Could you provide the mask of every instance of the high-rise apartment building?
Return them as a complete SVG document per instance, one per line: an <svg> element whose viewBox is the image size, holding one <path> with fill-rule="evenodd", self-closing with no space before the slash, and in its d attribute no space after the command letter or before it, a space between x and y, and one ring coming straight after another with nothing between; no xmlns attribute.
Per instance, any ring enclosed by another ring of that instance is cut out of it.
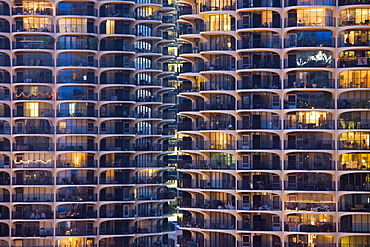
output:
<svg viewBox="0 0 370 247"><path fill-rule="evenodd" d="M183 43L179 51L183 61L179 89L179 132L182 138L179 147L183 155L178 167L183 174L179 184L182 196L180 205L183 215L180 225L183 230L180 246L220 247L364 247L370 244L370 62L370 2L366 0L239 0L191 0L181 1L179 23L180 39Z"/></svg>
<svg viewBox="0 0 370 247"><path fill-rule="evenodd" d="M172 3L160 0L114 1L71 1L18 0L0 2L0 151L0 246L35 247L143 247L150 246L163 247L172 246L173 242L168 237L168 232L174 228L167 218L172 212L170 205L175 195L167 185L171 185L173 165L168 162L168 153L173 149L169 140L175 132L168 126L174 119L174 114L168 109L174 105L173 98L168 93L174 89L165 76L173 74L167 70L166 60L172 58L165 47L173 41L171 30L174 26L170 13L175 9Z"/></svg>

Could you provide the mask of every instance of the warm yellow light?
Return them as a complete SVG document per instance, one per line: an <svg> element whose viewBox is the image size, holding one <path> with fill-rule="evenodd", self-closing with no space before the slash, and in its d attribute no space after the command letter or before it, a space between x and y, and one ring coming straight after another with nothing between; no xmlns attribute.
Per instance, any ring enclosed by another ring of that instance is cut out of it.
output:
<svg viewBox="0 0 370 247"><path fill-rule="evenodd" d="M66 128L67 127L66 122L60 122L59 124L60 128Z"/></svg>
<svg viewBox="0 0 370 247"><path fill-rule="evenodd" d="M41 163L45 164L49 163L53 161L54 160L50 159L45 161L41 160L22 160L18 161L14 160L14 162L13 160L14 164L24 164L37 163Z"/></svg>
<svg viewBox="0 0 370 247"><path fill-rule="evenodd" d="M29 116L32 117L39 117L39 103L35 102L26 102L25 105L25 110L28 111L29 111Z"/></svg>

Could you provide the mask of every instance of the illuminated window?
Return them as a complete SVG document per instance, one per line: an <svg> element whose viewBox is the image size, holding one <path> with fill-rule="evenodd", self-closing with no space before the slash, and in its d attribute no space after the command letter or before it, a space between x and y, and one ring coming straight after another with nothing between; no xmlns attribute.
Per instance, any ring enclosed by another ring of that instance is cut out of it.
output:
<svg viewBox="0 0 370 247"><path fill-rule="evenodd" d="M25 105L25 111L27 112L27 116L32 117L39 117L39 103L33 102L26 102Z"/></svg>

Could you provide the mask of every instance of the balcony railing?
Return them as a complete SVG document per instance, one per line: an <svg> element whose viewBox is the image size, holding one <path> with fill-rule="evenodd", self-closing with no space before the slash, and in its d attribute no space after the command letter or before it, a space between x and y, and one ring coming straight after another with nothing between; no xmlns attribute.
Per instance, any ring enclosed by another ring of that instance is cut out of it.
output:
<svg viewBox="0 0 370 247"><path fill-rule="evenodd" d="M99 200L102 201L134 201L134 196L133 194L129 194L115 193L117 194L111 193L107 193L109 194L101 194Z"/></svg>
<svg viewBox="0 0 370 247"><path fill-rule="evenodd" d="M103 213L105 212L100 211L99 218L128 218L135 217L135 213L134 210L124 211L126 212L112 210L108 212ZM149 214L148 216L150 216ZM141 217L140 215L139 217ZM144 215L143 217L145 217Z"/></svg>
<svg viewBox="0 0 370 247"><path fill-rule="evenodd" d="M88 22L87 26L85 25L64 24L62 24L56 25L56 32L59 33L97 33L98 28L96 27L98 26L89 25L90 22Z"/></svg>
<svg viewBox="0 0 370 247"><path fill-rule="evenodd" d="M159 161L146 162L132 161L128 161L122 162L122 160L115 161L114 160L110 161L104 161L106 162L100 161L100 167L110 167L114 168L125 167L169 167L172 165L167 163Z"/></svg>
<svg viewBox="0 0 370 247"><path fill-rule="evenodd" d="M325 160L317 160L313 159L311 160L302 162L298 162L287 160L284 161L284 169L287 170L335 170L335 161Z"/></svg>
<svg viewBox="0 0 370 247"><path fill-rule="evenodd" d="M102 178L100 179L99 184L134 184L134 180L136 184L136 182L138 182L144 184L145 184L145 181L143 180L139 180L139 179L136 181L136 178L116 178L112 177L114 178L102 179ZM143 182L140 182L141 181Z"/></svg>
<svg viewBox="0 0 370 247"><path fill-rule="evenodd" d="M33 178L33 176L30 178L28 178L24 175L23 179L21 180L17 177L13 177L12 180L12 184L15 185L53 185L53 178L51 177L42 177L40 176L36 179ZM36 175L35 173L34 175Z"/></svg>
<svg viewBox="0 0 370 247"><path fill-rule="evenodd" d="M20 195L16 194L12 194L12 201L15 202L53 202L54 200L54 194L26 194Z"/></svg>
<svg viewBox="0 0 370 247"><path fill-rule="evenodd" d="M304 141L290 141L286 140L285 139L284 144L285 149L294 149L313 150L321 150L319 149L326 150L333 150L335 146L334 143L334 141L328 140L309 140L308 142Z"/></svg>
<svg viewBox="0 0 370 247"><path fill-rule="evenodd" d="M361 202L362 203L353 203L352 201L348 201L344 203L340 203L338 206L338 210L340 211L353 212L366 212L370 211L370 204Z"/></svg>
<svg viewBox="0 0 370 247"><path fill-rule="evenodd" d="M22 92L18 94L14 93L13 94L13 100L51 100L54 98L54 94L51 92L47 92L43 93L39 92L40 93L35 94L28 92Z"/></svg>
<svg viewBox="0 0 370 247"><path fill-rule="evenodd" d="M356 18L355 14L352 14L352 16L348 15L348 16L342 19L340 18L338 18L338 25L339 27L344 26L357 26L355 25L362 26L366 26L370 25L370 24L369 20L364 20L363 22L361 18Z"/></svg>
<svg viewBox="0 0 370 247"><path fill-rule="evenodd" d="M338 68L355 67L368 67L368 64L370 64L370 58L368 57L350 57L346 58L339 58L338 61Z"/></svg>
<svg viewBox="0 0 370 247"><path fill-rule="evenodd" d="M208 122L204 121L200 121L199 123L199 127L197 126L196 126L198 130L235 130L234 123L234 121L215 121Z"/></svg>
<svg viewBox="0 0 370 247"><path fill-rule="evenodd" d="M17 7L12 7L12 14L15 15L53 15L53 8L41 8L43 9L37 8L27 7L19 6L15 6Z"/></svg>
<svg viewBox="0 0 370 247"><path fill-rule="evenodd" d="M333 201L333 203L313 202L309 201L311 202L285 202L284 205L285 206L285 210L301 211L320 212L328 212L335 211L336 209L336 205Z"/></svg>
<svg viewBox="0 0 370 247"><path fill-rule="evenodd" d="M334 222L329 222L317 223L313 224L310 222L306 222L296 223L292 224L291 222L285 222L284 225L284 230L286 231L299 232L336 232L336 223Z"/></svg>
<svg viewBox="0 0 370 247"><path fill-rule="evenodd" d="M69 6L68 10L65 10L65 8L58 8L57 11L57 15L70 15L87 16L97 16L97 9L91 9L85 5L84 8L79 8L76 6Z"/></svg>
<svg viewBox="0 0 370 247"><path fill-rule="evenodd" d="M368 3L367 0L339 0L338 2L339 6L348 5L357 5L366 4ZM342 246L341 247L347 246L346 244L342 244Z"/></svg>
<svg viewBox="0 0 370 247"><path fill-rule="evenodd" d="M80 226L75 228L67 229L56 228L55 231L55 235L58 236L82 236L97 235L97 227L89 228L85 226L84 227Z"/></svg>
<svg viewBox="0 0 370 247"><path fill-rule="evenodd" d="M249 22L246 22L242 20L238 20L237 25L238 23L238 29L261 28L281 28L281 19L272 21L272 19L267 19L255 18L251 17Z"/></svg>
<svg viewBox="0 0 370 247"><path fill-rule="evenodd" d="M332 60L328 59L329 60L319 60L317 61L311 60L306 63L298 63L296 59L284 59L284 67L287 68L301 68L316 67L323 68L321 67L328 68L334 68L335 64Z"/></svg>
<svg viewBox="0 0 370 247"><path fill-rule="evenodd" d="M201 5L200 12L215 11L231 11L236 9L236 8L235 4L231 5L227 5L219 4L218 6L214 5L206 4L202 6Z"/></svg>
<svg viewBox="0 0 370 247"><path fill-rule="evenodd" d="M84 219L93 218L97 218L97 210L89 210L87 211L83 210L79 210L81 211L70 213L71 212L65 213L67 212L58 213L56 216L57 219Z"/></svg>
<svg viewBox="0 0 370 247"><path fill-rule="evenodd" d="M180 207L185 208L193 208L212 209L232 209L230 210L236 209L234 201L227 201L229 202L218 200L219 199L201 200L197 200L190 198L179 198L179 203Z"/></svg>
<svg viewBox="0 0 370 247"><path fill-rule="evenodd" d="M205 229L219 229L230 230L234 230L236 229L235 225L235 221L233 220L227 220L221 221L215 220L211 220L209 221L205 220L201 223L200 228Z"/></svg>
<svg viewBox="0 0 370 247"><path fill-rule="evenodd" d="M258 81L258 84L254 82L251 80L242 80L238 81L238 90L247 89L281 89L281 83L279 79L278 80L274 79L275 80L265 79L260 80L262 81Z"/></svg>
<svg viewBox="0 0 370 247"><path fill-rule="evenodd" d="M341 222L339 225L340 225L339 233L340 232L345 232L352 233L350 232L357 233L368 233L370 232L369 227L368 227L370 223L359 223L353 222L355 223L349 223L351 224Z"/></svg>
<svg viewBox="0 0 370 247"><path fill-rule="evenodd" d="M42 142L40 143L34 142L36 143L23 144L19 144L13 143L13 151L54 151L54 146L55 145Z"/></svg>
<svg viewBox="0 0 370 247"><path fill-rule="evenodd" d="M246 163L239 160L237 163L237 168L240 170L280 170L281 168L280 162L272 159L264 159L260 160L251 160L250 163Z"/></svg>
<svg viewBox="0 0 370 247"><path fill-rule="evenodd" d="M162 20L162 16L159 14L146 15L142 15L138 13L137 12L135 16L136 20Z"/></svg>
<svg viewBox="0 0 370 247"><path fill-rule="evenodd" d="M200 29L201 32L216 31L235 31L235 24L230 24L230 22L218 21L220 22L215 22L211 24L208 22L203 23L203 24Z"/></svg>
<svg viewBox="0 0 370 247"><path fill-rule="evenodd" d="M71 125L66 125L68 126L63 126L63 129L61 126L57 126L56 129L56 134L98 134L98 128L97 126L91 127L87 127Z"/></svg>
<svg viewBox="0 0 370 247"><path fill-rule="evenodd" d="M122 60L106 59L105 61L101 59L100 62L100 68L114 67L127 68L135 68L135 65L133 61L130 61L125 58L122 57ZM140 68L143 69L161 69L156 65L158 64L152 63L148 66L143 66L146 68ZM137 67L136 69L138 69Z"/></svg>
<svg viewBox="0 0 370 247"><path fill-rule="evenodd" d="M42 237L53 236L54 229L52 228L42 228L31 226L25 225L20 229L11 229L11 236L14 237Z"/></svg>
<svg viewBox="0 0 370 247"><path fill-rule="evenodd" d="M178 168L181 169L198 169L217 170L235 170L235 163L227 164L220 162L215 163L215 162L210 163L210 162L202 160L200 161L193 161L179 160L178 163Z"/></svg>
<svg viewBox="0 0 370 247"><path fill-rule="evenodd" d="M84 110L76 111L72 112L68 110L57 110L57 117L98 117L98 111L96 110Z"/></svg>
<svg viewBox="0 0 370 247"><path fill-rule="evenodd" d="M354 182L357 184L350 184L343 182L339 182L338 185L338 190L343 191L370 191L370 184L367 182L361 183L361 184Z"/></svg>
<svg viewBox="0 0 370 247"><path fill-rule="evenodd" d="M285 23L285 27L294 27L321 26L335 26L335 18L330 16L321 16L320 19L314 20L314 18L311 19L306 21L305 20L301 20L298 18L297 17L293 18L285 18L284 23Z"/></svg>
<svg viewBox="0 0 370 247"><path fill-rule="evenodd" d="M200 142L192 141L180 141L178 146L179 150L235 150L235 145L234 141L231 141L227 144L222 143L224 142L214 141L208 142L198 141Z"/></svg>
<svg viewBox="0 0 370 247"><path fill-rule="evenodd" d="M73 202L90 201L97 201L97 194L95 193L91 194L87 194L73 195L68 194L68 195L61 194L57 194L56 197L56 201L59 202Z"/></svg>
<svg viewBox="0 0 370 247"><path fill-rule="evenodd" d="M47 42L42 39L40 40L21 40L24 42L12 42L13 48L14 49L54 49L54 43L53 41L50 45L49 43L45 44Z"/></svg>
<svg viewBox="0 0 370 247"><path fill-rule="evenodd" d="M370 127L370 119L357 119L357 121L353 119L351 119L347 117L340 120L338 120L338 129L369 129Z"/></svg>
<svg viewBox="0 0 370 247"><path fill-rule="evenodd" d="M261 99L260 101L256 101L251 103L246 103L241 100L238 100L237 104L238 106L238 110L247 109L281 109L280 102L280 100L279 100L275 102L270 102L273 100L267 99L268 100ZM273 95L272 93L271 96ZM261 98L263 98L262 96Z"/></svg>
<svg viewBox="0 0 370 247"><path fill-rule="evenodd" d="M124 8L120 10L110 9L107 8L103 14L101 11L100 16L101 17L119 17L134 18L134 16L132 12L130 14L130 9L128 8ZM120 6L120 4L117 4L116 7Z"/></svg>
<svg viewBox="0 0 370 247"><path fill-rule="evenodd" d="M53 168L53 160L34 160L20 161L13 160L12 163L12 168Z"/></svg>
<svg viewBox="0 0 370 247"><path fill-rule="evenodd" d="M238 43L238 49L243 49L262 48L273 48L277 49L281 48L281 38L277 39L269 38L271 39L266 38L268 39L262 39L254 40L252 39L248 42L247 42L243 40L238 40L237 45Z"/></svg>
<svg viewBox="0 0 370 247"><path fill-rule="evenodd" d="M240 181L239 179L238 184L238 189L241 190L281 190L281 182L279 181L272 182L272 177L271 179L267 178L266 180L262 180Z"/></svg>
<svg viewBox="0 0 370 247"><path fill-rule="evenodd" d="M54 60L52 59L26 59L24 55L23 57L19 59L20 58L14 58L13 61L13 66L46 66L53 67L54 65Z"/></svg>
<svg viewBox="0 0 370 247"><path fill-rule="evenodd" d="M303 244L307 244L308 246L308 243L303 243L296 241L298 242L285 242L284 246L287 247L298 247ZM319 243L315 244L315 247L335 247L338 245L335 243ZM344 247L349 247L352 245L348 244L340 244L337 246ZM358 244L354 244L357 246L355 247L360 247L362 245L358 246ZM354 247L356 246L352 246Z"/></svg>
<svg viewBox="0 0 370 247"><path fill-rule="evenodd" d="M30 28L32 27L26 27L22 25L19 25L13 24L12 28L13 32L49 32L53 33L54 31L54 25L50 24L43 24L38 27Z"/></svg>
<svg viewBox="0 0 370 247"><path fill-rule="evenodd" d="M334 191L335 189L335 182L329 181L318 181L315 183L303 181L295 182L284 181L284 186L285 190L290 190L309 191Z"/></svg>
<svg viewBox="0 0 370 247"><path fill-rule="evenodd" d="M335 0L285 0L285 7L292 6L307 6L320 5L331 6L335 6L336 3Z"/></svg>
<svg viewBox="0 0 370 247"><path fill-rule="evenodd" d="M54 211L48 210L41 210L41 213L39 212L28 211L28 212L23 211L23 212L12 211L12 219L50 219L54 219L53 212Z"/></svg>
<svg viewBox="0 0 370 247"><path fill-rule="evenodd" d="M97 151L98 149L97 143L94 143L82 142L80 143L65 143L61 144L57 143L57 151Z"/></svg>
<svg viewBox="0 0 370 247"><path fill-rule="evenodd" d="M60 58L58 59L57 60L57 66L60 67L66 67L70 66L79 67L98 67L98 60L95 59L91 61L86 59L66 59Z"/></svg>
<svg viewBox="0 0 370 247"><path fill-rule="evenodd" d="M90 38L79 42L75 42L57 41L56 44L56 49L61 50L69 50L73 49L78 50L97 50L98 48L98 39L96 45L94 42L96 41L89 41L94 38Z"/></svg>
<svg viewBox="0 0 370 247"><path fill-rule="evenodd" d="M85 176L78 176L80 177L75 177L72 179L71 179L64 177L56 177L56 184L59 185L80 185L97 184L98 182L98 181L97 177L92 177L92 178Z"/></svg>
<svg viewBox="0 0 370 247"><path fill-rule="evenodd" d="M146 128L128 127L126 128L121 129L111 128L104 128L106 129L101 128L100 133L101 134L125 134L144 135L161 135L162 133L162 129L158 127Z"/></svg>
<svg viewBox="0 0 370 247"><path fill-rule="evenodd" d="M73 78L71 77L67 78L63 76L57 76L57 82L55 83L69 83L86 84L98 84L98 77L96 76L90 76L86 74L85 75L85 76L81 78ZM103 80L100 82L103 83ZM122 83L121 81L120 83Z"/></svg>
<svg viewBox="0 0 370 247"><path fill-rule="evenodd" d="M334 100L332 100L326 99L322 97L311 100L304 99L310 96L310 94L304 94L303 96L297 99L297 101L293 102L289 102L288 100L284 100L284 109L334 109Z"/></svg>
<svg viewBox="0 0 370 247"><path fill-rule="evenodd" d="M238 9L245 8L251 8L268 7L281 7L281 3L280 0L276 1L267 1L255 0L247 1L239 0L238 3Z"/></svg>
<svg viewBox="0 0 370 247"><path fill-rule="evenodd" d="M284 120L284 128L287 129L334 129L335 127L335 120L332 120L320 121L316 123L308 123L296 121L286 120Z"/></svg>
<svg viewBox="0 0 370 247"><path fill-rule="evenodd" d="M96 93L88 94L85 90L82 95L74 95L62 93L58 93L56 97L57 100L71 100L75 101L76 100L93 101L97 101L98 99L98 94Z"/></svg>
<svg viewBox="0 0 370 247"><path fill-rule="evenodd" d="M46 76L40 76L36 78L37 77L31 76L27 76L23 74L22 74L18 76L17 75L13 76L13 83L50 83L54 83L54 76L50 76L44 75ZM48 72L48 70L43 70L43 72ZM32 79L28 77L33 77Z"/></svg>
<svg viewBox="0 0 370 247"><path fill-rule="evenodd" d="M280 150L281 148L280 140L276 139L278 140L273 141L273 138L266 138L264 142L264 140L261 140L261 142L254 142L252 141L248 143L246 142L241 141L237 141L237 146L238 150L244 150L263 149L267 149Z"/></svg>
<svg viewBox="0 0 370 247"><path fill-rule="evenodd" d="M285 79L284 82L284 88L288 89L289 88L334 88L335 86L335 79L321 79L317 81L311 81L306 83L302 82L296 82L296 80L291 80Z"/></svg>
<svg viewBox="0 0 370 247"><path fill-rule="evenodd" d="M54 134L54 130L53 126L45 127L38 126L28 127L23 126L21 127L13 126L13 134Z"/></svg>
<svg viewBox="0 0 370 247"><path fill-rule="evenodd" d="M156 200L171 199L171 200L175 198L176 192L171 191L169 192L160 193L142 194L138 194L135 199L136 200Z"/></svg>
<svg viewBox="0 0 370 247"><path fill-rule="evenodd" d="M370 146L366 141L360 142L362 141L350 140L338 140L338 149L341 150L370 150Z"/></svg>
<svg viewBox="0 0 370 247"><path fill-rule="evenodd" d="M259 221L258 220L254 220L248 223L246 223L243 221L239 221L237 222L238 226L238 230L243 231L281 231L282 229L280 220L279 222L274 222L274 224L270 224L266 223L266 218L264 221L263 219Z"/></svg>
<svg viewBox="0 0 370 247"><path fill-rule="evenodd" d="M82 162L78 163L74 160L62 160L58 159L57 161L56 159L56 167L59 168L96 168L97 166L97 160L87 160L86 162Z"/></svg>
<svg viewBox="0 0 370 247"><path fill-rule="evenodd" d="M179 8L179 12L178 12L180 16L183 15L189 15L193 14L192 7L193 6L187 5L183 6L180 6Z"/></svg>
<svg viewBox="0 0 370 247"><path fill-rule="evenodd" d="M198 188L205 189L235 189L235 180L234 182L230 180L229 181L223 180L201 180L183 179L179 179L178 182L180 188L190 188L194 189Z"/></svg>
<svg viewBox="0 0 370 247"><path fill-rule="evenodd" d="M280 199L278 203L274 202L271 200L264 200L256 202L251 203L251 202L246 203L241 200L238 200L238 204L237 209L240 210L281 210L281 204Z"/></svg>
<svg viewBox="0 0 370 247"><path fill-rule="evenodd" d="M281 121L279 120L274 121L272 120L260 120L262 121L250 123L241 121L238 121L237 129L240 130L259 129L281 129Z"/></svg>
<svg viewBox="0 0 370 247"><path fill-rule="evenodd" d="M280 63L280 59L273 61L275 60L266 60L254 59L249 63L244 63L244 62L240 60L236 63L238 63L238 68L239 70L246 69L263 69L261 68L268 69L280 69L281 67Z"/></svg>
<svg viewBox="0 0 370 247"><path fill-rule="evenodd" d="M105 145L107 146L100 146L100 151L167 151L172 150L174 149L174 145L170 144L164 144L156 143L148 145L149 144L134 144L136 143L124 144L122 145L117 147L114 143L109 143Z"/></svg>
<svg viewBox="0 0 370 247"><path fill-rule="evenodd" d="M359 39L354 39L352 42L347 39L346 37L342 36L341 35L338 39L338 47L344 47L361 46L370 46L370 39L363 39L365 40ZM363 31L361 32L365 35L369 35Z"/></svg>
<svg viewBox="0 0 370 247"><path fill-rule="evenodd" d="M338 109L369 109L370 107L370 101L366 98L356 97L358 98L345 99L347 98L342 99L338 99Z"/></svg>
<svg viewBox="0 0 370 247"><path fill-rule="evenodd" d="M306 39L298 40L295 38L286 38L288 39L284 39L284 46L285 48L302 47L334 47L335 45L335 39L333 38L322 38L324 39L317 38L313 40L311 39Z"/></svg>

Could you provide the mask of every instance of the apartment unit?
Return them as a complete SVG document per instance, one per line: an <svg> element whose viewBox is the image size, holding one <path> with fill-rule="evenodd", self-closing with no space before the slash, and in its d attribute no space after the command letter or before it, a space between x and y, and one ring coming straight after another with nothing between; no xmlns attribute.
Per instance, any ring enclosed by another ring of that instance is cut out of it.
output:
<svg viewBox="0 0 370 247"><path fill-rule="evenodd" d="M159 0L115 1L84 1L15 0L0 2L0 199L0 247L100 247L123 246L133 247L172 246L173 242L168 237L168 232L173 231L173 224L167 220L172 213L171 203L175 194L168 186L173 184L173 166L166 157L174 149L169 140L175 132L168 126L174 119L174 114L168 109L174 105L174 99L169 93L175 88L165 77L173 73L168 71L166 61L172 58L167 51L167 45L173 42L172 30L174 26L171 14L175 7L171 2Z"/></svg>
<svg viewBox="0 0 370 247"><path fill-rule="evenodd" d="M190 0L179 2L180 58L183 62L179 80L179 149L182 153L179 168L183 175L179 182L181 193L180 208L183 214L179 221L183 233L179 246L219 247L364 247L370 244L370 89L370 2L366 0L239 0Z"/></svg>

